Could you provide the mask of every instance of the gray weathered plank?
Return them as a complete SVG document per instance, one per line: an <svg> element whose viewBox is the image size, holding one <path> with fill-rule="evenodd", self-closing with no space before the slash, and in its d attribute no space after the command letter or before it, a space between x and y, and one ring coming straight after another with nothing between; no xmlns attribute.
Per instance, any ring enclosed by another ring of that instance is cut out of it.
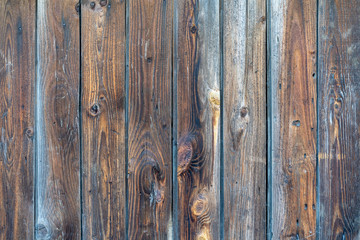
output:
<svg viewBox="0 0 360 240"><path fill-rule="evenodd" d="M37 163L36 190L36 219L35 227L37 239L80 239L80 203L79 170L80 161L79 154L79 63L79 16L76 8L77 0L37 0L37 61L36 106L36 159Z"/></svg>
<svg viewBox="0 0 360 240"><path fill-rule="evenodd" d="M235 0L237 1L224 1L223 55L224 59L223 69L224 77L223 110L224 164L224 239L266 239L266 233L266 14L266 6L264 0L250 1Z"/></svg>

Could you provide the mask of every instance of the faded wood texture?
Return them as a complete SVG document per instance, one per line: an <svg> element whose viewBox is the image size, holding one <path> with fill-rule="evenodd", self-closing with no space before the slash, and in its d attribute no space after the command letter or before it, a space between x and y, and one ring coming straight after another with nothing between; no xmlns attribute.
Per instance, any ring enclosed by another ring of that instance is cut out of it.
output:
<svg viewBox="0 0 360 240"><path fill-rule="evenodd" d="M128 42L129 49L128 64L129 71L128 86L128 203L129 220L128 233L129 239L171 239L172 229L171 207L172 203L172 169L171 114L172 60L172 35L173 1L136 0L128 2L129 29Z"/></svg>
<svg viewBox="0 0 360 240"><path fill-rule="evenodd" d="M269 140L271 144L271 164L272 184L270 189L272 196L270 204L271 212L270 233L273 239L316 239L316 233L316 95L316 21L317 5L315 0L277 0L270 2L270 27L269 31L270 37L270 65L271 97L271 135Z"/></svg>
<svg viewBox="0 0 360 240"><path fill-rule="evenodd" d="M360 6L357 0L333 0L329 1L319 0L319 7L319 84L319 192L320 207L319 212L319 239L360 239L360 182L360 167L359 163L360 149L360 67L360 27L359 22Z"/></svg>
<svg viewBox="0 0 360 240"><path fill-rule="evenodd" d="M37 5L37 62L36 103L36 192L35 200L36 218L35 228L36 232L36 239L80 239L80 201L79 172L80 161L79 120L79 53L80 46L79 37L79 16L75 7L78 0L66 0L62 1L52 0L38 0Z"/></svg>
<svg viewBox="0 0 360 240"><path fill-rule="evenodd" d="M81 111L82 115L82 159L83 227L83 239L125 239L125 217L126 191L125 146L125 50L126 46L125 31L125 2L120 0L102 1L82 1L81 10L81 41L82 77L81 81L82 91Z"/></svg>
<svg viewBox="0 0 360 240"><path fill-rule="evenodd" d="M266 8L265 1L239 1L224 1L223 48L224 64L223 68L224 76L223 104L224 158L224 239L266 239Z"/></svg>
<svg viewBox="0 0 360 240"><path fill-rule="evenodd" d="M33 171L33 152L34 146L33 142L34 126L34 93L35 71L35 35L34 31L36 10L35 5L36 1L32 0L0 1L0 8L0 100L0 126L1 130L0 135L0 239L33 239L33 220L34 216L33 205L33 192L34 188Z"/></svg>
<svg viewBox="0 0 360 240"><path fill-rule="evenodd" d="M178 0L177 5L177 40L177 54L176 58L177 72L177 143L178 213L177 223L180 239L220 239L220 182L219 177L220 171L220 56L219 1L187 0Z"/></svg>

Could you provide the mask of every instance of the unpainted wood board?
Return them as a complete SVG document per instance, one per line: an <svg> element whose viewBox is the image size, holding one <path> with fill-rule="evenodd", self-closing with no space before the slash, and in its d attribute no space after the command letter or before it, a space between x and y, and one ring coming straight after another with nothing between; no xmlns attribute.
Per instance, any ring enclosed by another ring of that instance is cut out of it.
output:
<svg viewBox="0 0 360 240"><path fill-rule="evenodd" d="M35 29L36 1L32 0L0 1L0 30L1 34L0 41L0 239L33 239L33 220L34 216L33 205L33 194L34 184L33 177L34 173L33 162L33 157L34 143L33 139L34 131L34 93L35 71Z"/></svg>
<svg viewBox="0 0 360 240"><path fill-rule="evenodd" d="M266 104L266 8L265 1L224 1L223 46L224 65L223 67L224 77L223 81L224 89L223 97L224 101L223 107L224 157L224 239L266 239Z"/></svg>
<svg viewBox="0 0 360 240"><path fill-rule="evenodd" d="M319 226L318 233L319 239L360 239L360 167L359 163L360 155L360 64L360 28L359 24L360 4L355 0L333 0L329 1L319 0L319 38L319 63L318 67L319 77L319 189Z"/></svg>
<svg viewBox="0 0 360 240"><path fill-rule="evenodd" d="M177 73L177 144L178 217L177 221L180 239L220 239L220 123L220 54L219 1L187 0L178 0L177 5L177 38L176 55Z"/></svg>
<svg viewBox="0 0 360 240"><path fill-rule="evenodd" d="M79 117L79 50L80 46L79 37L79 15L76 9L77 0L37 0L37 61L36 102L36 200L35 239L80 239L80 199L79 168L80 164Z"/></svg>
<svg viewBox="0 0 360 240"><path fill-rule="evenodd" d="M270 94L271 114L271 135L269 140L272 144L271 153L271 172L272 178L270 207L271 211L271 228L269 234L274 239L316 239L316 106L316 13L317 5L315 0L277 0L270 2L270 27L269 31L270 37L270 71L271 90Z"/></svg>
<svg viewBox="0 0 360 240"><path fill-rule="evenodd" d="M128 202L129 220L128 231L129 239L171 239L172 229L171 207L172 203L172 169L171 114L172 64L172 33L173 11L173 1L137 0L128 1L129 31L129 59L128 122Z"/></svg>
<svg viewBox="0 0 360 240"><path fill-rule="evenodd" d="M125 41L125 1L120 0L104 1L82 1L81 10L81 19L82 77L81 81L82 91L81 111L82 121L82 159L83 227L83 239L125 239L126 205L125 138Z"/></svg>

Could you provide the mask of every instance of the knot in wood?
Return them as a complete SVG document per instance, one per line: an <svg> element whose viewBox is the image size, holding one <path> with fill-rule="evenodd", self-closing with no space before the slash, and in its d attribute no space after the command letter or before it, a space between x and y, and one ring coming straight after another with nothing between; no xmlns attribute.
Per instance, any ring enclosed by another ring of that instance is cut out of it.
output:
<svg viewBox="0 0 360 240"><path fill-rule="evenodd" d="M197 30L197 28L194 24L190 29L191 33L195 34Z"/></svg>
<svg viewBox="0 0 360 240"><path fill-rule="evenodd" d="M44 224L37 224L35 227L36 239L47 239L48 231Z"/></svg>
<svg viewBox="0 0 360 240"><path fill-rule="evenodd" d="M210 222L209 215L209 200L208 202L207 192L203 191L202 191L195 196L194 197L191 202L191 210L192 216L196 219L201 219L202 223L205 223Z"/></svg>
<svg viewBox="0 0 360 240"><path fill-rule="evenodd" d="M96 3L95 2L91 2L90 4L90 8L93 9L95 8Z"/></svg>
<svg viewBox="0 0 360 240"><path fill-rule="evenodd" d="M32 138L34 133L33 128L30 127L26 129L25 132L26 136L30 138Z"/></svg>
<svg viewBox="0 0 360 240"><path fill-rule="evenodd" d="M209 100L211 104L213 110L220 110L220 91L218 90L210 90L209 95Z"/></svg>
<svg viewBox="0 0 360 240"><path fill-rule="evenodd" d="M93 104L90 108L89 113L90 111L90 115L95 117L96 116L100 114L100 109L98 104Z"/></svg>
<svg viewBox="0 0 360 240"><path fill-rule="evenodd" d="M180 175L184 173L190 169L190 167L197 168L201 168L202 164L203 154L203 140L202 135L196 132L193 133L189 133L183 137L182 136L179 140L178 151L178 175ZM193 162L197 162L196 163L192 165Z"/></svg>
<svg viewBox="0 0 360 240"><path fill-rule="evenodd" d="M101 0L100 2L100 6L102 6L103 7L107 5L107 0Z"/></svg>

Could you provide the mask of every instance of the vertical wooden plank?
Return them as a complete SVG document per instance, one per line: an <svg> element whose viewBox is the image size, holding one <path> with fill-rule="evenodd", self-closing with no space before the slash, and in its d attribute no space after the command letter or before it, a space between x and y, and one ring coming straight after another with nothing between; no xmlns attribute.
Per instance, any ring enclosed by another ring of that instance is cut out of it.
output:
<svg viewBox="0 0 360 240"><path fill-rule="evenodd" d="M129 91L128 100L129 104L128 141L128 171L129 239L171 239L172 169L171 116L171 97L172 69L171 65L172 55L172 29L173 1L133 0L129 2Z"/></svg>
<svg viewBox="0 0 360 240"><path fill-rule="evenodd" d="M178 187L178 213L179 235L180 239L220 239L220 219L219 215L220 203L220 182L219 178L220 170L219 128L220 120L220 83L219 79L220 74L219 1L189 0L177 0L177 10L178 14L177 25L177 52L176 61L178 71L177 80L177 126L178 146L177 161L178 167L177 171Z"/></svg>
<svg viewBox="0 0 360 240"><path fill-rule="evenodd" d="M272 141L271 164L272 184L271 188L272 194L272 200L271 204L272 212L271 219L273 239L315 239L316 235L316 130L316 80L315 76L316 68L316 13L317 5L315 0L278 0L270 2L270 55L271 100L272 108L271 117L272 125L270 141Z"/></svg>
<svg viewBox="0 0 360 240"><path fill-rule="evenodd" d="M125 157L125 34L125 1L119 0L109 0L93 1L86 0L82 1L81 14L82 70L82 152L83 170L82 174L83 210L83 239L125 239L125 204L126 200Z"/></svg>
<svg viewBox="0 0 360 240"><path fill-rule="evenodd" d="M38 63L37 70L36 99L36 138L37 142L36 153L37 166L36 191L36 239L80 239L80 206L79 173L79 63L79 17L76 8L77 0L38 0L37 15L37 57Z"/></svg>
<svg viewBox="0 0 360 240"><path fill-rule="evenodd" d="M34 215L33 208L33 158L34 106L33 95L35 78L35 25L36 1L32 0L23 1L17 0L15 1L0 1L0 31L2 35L0 39L0 133L0 239L33 239L33 219Z"/></svg>
<svg viewBox="0 0 360 240"><path fill-rule="evenodd" d="M224 233L225 239L266 239L266 31L266 6L264 0L252 1L238 1L224 1L223 45L224 63L223 69L224 75L224 126Z"/></svg>
<svg viewBox="0 0 360 240"><path fill-rule="evenodd" d="M360 6L357 0L333 0L329 1L319 0L319 63L318 67L319 75L319 186L320 193L319 198L319 239L360 239L360 183L360 167L359 163L360 149L360 65L360 29L359 22Z"/></svg>

